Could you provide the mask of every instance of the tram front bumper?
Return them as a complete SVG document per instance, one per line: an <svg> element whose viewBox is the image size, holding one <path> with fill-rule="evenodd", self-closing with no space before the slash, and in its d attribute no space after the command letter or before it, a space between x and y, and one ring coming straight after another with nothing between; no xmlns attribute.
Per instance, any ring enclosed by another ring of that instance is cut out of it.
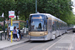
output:
<svg viewBox="0 0 75 50"><path fill-rule="evenodd" d="M39 37L40 36L44 36L48 34L47 32L29 32L30 37L31 36L34 36Z"/></svg>

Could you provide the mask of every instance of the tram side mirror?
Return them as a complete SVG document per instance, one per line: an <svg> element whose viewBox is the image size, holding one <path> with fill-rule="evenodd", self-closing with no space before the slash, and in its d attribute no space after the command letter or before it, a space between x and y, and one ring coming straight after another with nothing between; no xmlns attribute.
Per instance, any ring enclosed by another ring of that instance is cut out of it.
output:
<svg viewBox="0 0 75 50"><path fill-rule="evenodd" d="M30 30L30 26L31 20L29 20L28 24L29 22L28 27L29 32Z"/></svg>
<svg viewBox="0 0 75 50"><path fill-rule="evenodd" d="M26 23L28 23L28 20L26 20Z"/></svg>
<svg viewBox="0 0 75 50"><path fill-rule="evenodd" d="M47 24L47 20L45 20L44 23Z"/></svg>
<svg viewBox="0 0 75 50"><path fill-rule="evenodd" d="M31 20L29 20L29 23L31 23Z"/></svg>
<svg viewBox="0 0 75 50"><path fill-rule="evenodd" d="M48 17L45 18L48 19Z"/></svg>

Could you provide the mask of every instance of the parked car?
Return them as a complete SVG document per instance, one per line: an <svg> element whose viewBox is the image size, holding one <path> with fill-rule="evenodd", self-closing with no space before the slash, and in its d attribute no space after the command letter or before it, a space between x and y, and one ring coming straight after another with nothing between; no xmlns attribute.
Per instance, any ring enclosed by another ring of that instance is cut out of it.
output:
<svg viewBox="0 0 75 50"><path fill-rule="evenodd" d="M73 32L75 32L75 24L73 27Z"/></svg>

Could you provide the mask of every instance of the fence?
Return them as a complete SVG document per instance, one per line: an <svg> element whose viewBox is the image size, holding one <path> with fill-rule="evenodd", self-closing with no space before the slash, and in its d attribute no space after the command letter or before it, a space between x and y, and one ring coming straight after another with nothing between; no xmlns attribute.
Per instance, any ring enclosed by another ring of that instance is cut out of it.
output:
<svg viewBox="0 0 75 50"><path fill-rule="evenodd" d="M2 33L0 33L0 40L2 40Z"/></svg>
<svg viewBox="0 0 75 50"><path fill-rule="evenodd" d="M2 31L0 31L0 40L2 40L4 36L4 39L6 39L6 33L7 35L6 31L5 33Z"/></svg>

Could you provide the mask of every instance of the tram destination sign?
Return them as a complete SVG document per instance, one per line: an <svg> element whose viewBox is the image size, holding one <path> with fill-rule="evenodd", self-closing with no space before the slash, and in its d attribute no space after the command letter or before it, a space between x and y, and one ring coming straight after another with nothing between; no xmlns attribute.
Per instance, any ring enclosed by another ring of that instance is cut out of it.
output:
<svg viewBox="0 0 75 50"><path fill-rule="evenodd" d="M41 15L40 17L32 17L32 19L42 19Z"/></svg>

